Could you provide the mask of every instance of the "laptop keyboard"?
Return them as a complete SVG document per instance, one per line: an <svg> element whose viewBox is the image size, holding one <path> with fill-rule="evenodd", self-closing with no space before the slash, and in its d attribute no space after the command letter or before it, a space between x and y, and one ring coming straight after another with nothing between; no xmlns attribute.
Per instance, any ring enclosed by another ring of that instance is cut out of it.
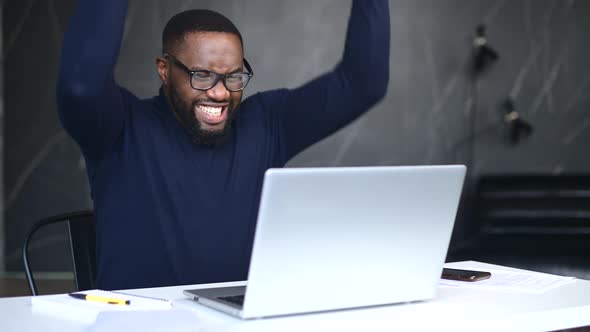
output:
<svg viewBox="0 0 590 332"><path fill-rule="evenodd" d="M219 299L235 304L239 306L243 306L244 299L244 295L237 295L235 296L231 296L219 297Z"/></svg>

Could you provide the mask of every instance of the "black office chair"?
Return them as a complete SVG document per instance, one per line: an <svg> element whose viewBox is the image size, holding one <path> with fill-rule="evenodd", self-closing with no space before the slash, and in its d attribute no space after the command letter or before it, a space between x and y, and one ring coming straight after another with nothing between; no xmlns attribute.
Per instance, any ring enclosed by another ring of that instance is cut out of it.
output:
<svg viewBox="0 0 590 332"><path fill-rule="evenodd" d="M479 179L474 199L475 217L479 233L459 252L455 253L454 260L474 259L504 265L541 270L549 272L565 269L590 273L590 174L562 174L558 175L548 174L514 174L510 175L488 175Z"/></svg>
<svg viewBox="0 0 590 332"><path fill-rule="evenodd" d="M34 296L38 295L36 285L29 262L28 252L30 239L37 231L45 226L60 223L66 223L68 228L71 252L74 270L74 274L77 290L86 290L95 288L96 266L96 235L94 218L94 214L92 210L86 210L58 215L43 219L34 224L24 240L22 252L26 276L31 293Z"/></svg>

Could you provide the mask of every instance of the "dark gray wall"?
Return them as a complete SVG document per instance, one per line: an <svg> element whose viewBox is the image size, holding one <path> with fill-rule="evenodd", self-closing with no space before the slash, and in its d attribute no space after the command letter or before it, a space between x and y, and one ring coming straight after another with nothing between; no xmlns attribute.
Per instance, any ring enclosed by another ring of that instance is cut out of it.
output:
<svg viewBox="0 0 590 332"><path fill-rule="evenodd" d="M312 147L292 161L290 165L305 166L440 164L463 163L470 165L470 178L488 173L560 173L585 172L590 169L590 159L583 144L590 138L589 90L590 73L585 61L590 55L586 34L590 27L590 2L569 0L472 1L468 0L391 0L392 31L391 78L388 97L368 114L335 135ZM32 1L7 1L4 10L4 37L14 36L5 51L5 200L7 265L9 269L20 269L19 250L24 232L34 220L54 213L90 207L84 167L77 148L64 134L57 121L53 89L64 23L76 1ZM193 7L213 8L229 16L243 32L247 56L257 74L247 93L284 86L295 87L336 65L342 51L345 29L351 1L321 0L250 1L236 0L229 1L132 0L116 75L120 83L141 97L148 97L156 93L159 84L153 63L160 50L160 36L164 23L173 13ZM500 54L500 60L473 85L468 74L471 43L475 26L482 22L487 24L490 43ZM523 117L535 126L534 134L517 145L508 145L500 102L512 94ZM468 214L462 213L457 226L457 239L469 230ZM50 252L60 237L56 234L36 247L37 251Z"/></svg>

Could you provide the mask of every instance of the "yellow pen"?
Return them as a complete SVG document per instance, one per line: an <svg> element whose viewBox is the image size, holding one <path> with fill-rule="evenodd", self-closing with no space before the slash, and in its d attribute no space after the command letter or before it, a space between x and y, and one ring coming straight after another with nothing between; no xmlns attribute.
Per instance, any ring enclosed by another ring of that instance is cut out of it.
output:
<svg viewBox="0 0 590 332"><path fill-rule="evenodd" d="M118 305L129 305L131 301L122 299L102 296L94 295L90 294L76 293L70 293L69 296L79 299L88 301L104 303Z"/></svg>

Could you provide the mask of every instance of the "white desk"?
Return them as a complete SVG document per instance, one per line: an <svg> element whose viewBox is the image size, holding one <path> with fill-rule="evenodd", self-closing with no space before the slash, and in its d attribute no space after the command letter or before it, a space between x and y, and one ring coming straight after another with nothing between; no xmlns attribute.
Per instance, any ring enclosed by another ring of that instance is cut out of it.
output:
<svg viewBox="0 0 590 332"><path fill-rule="evenodd" d="M590 280L577 280L572 283L541 294L533 294L498 292L449 287L440 287L436 299L425 302L350 310L248 321L243 321L200 305L187 299L182 293L183 289L206 288L214 285L183 286L130 290L126 292L134 294L168 299L174 301L174 310L190 310L195 318L195 331L344 331L402 330L419 331L537 331L554 330L584 326L590 326ZM31 310L30 297L0 298L0 331L84 331L87 326L49 316L34 314ZM490 264L469 262L447 263L448 267L472 267L500 269L509 269ZM226 285L243 285L243 282L226 283ZM169 330L174 331L172 325Z"/></svg>

